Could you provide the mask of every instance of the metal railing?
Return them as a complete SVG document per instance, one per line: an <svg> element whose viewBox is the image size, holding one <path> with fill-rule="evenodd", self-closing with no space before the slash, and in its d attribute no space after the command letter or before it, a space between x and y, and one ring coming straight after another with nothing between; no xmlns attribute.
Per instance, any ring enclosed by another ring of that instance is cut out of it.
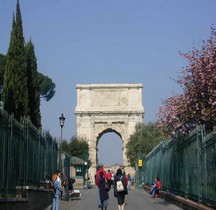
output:
<svg viewBox="0 0 216 210"><path fill-rule="evenodd" d="M33 124L27 119L23 119L22 122L18 122L12 115L8 115L4 110L0 110L0 178L0 197L14 197L16 193L16 186L27 186L40 187L40 182L47 179L51 179L52 174L57 168L57 160L58 146L55 140L51 136L48 132L43 133L35 128Z"/></svg>
<svg viewBox="0 0 216 210"><path fill-rule="evenodd" d="M195 200L201 203L209 204L216 207L216 159L216 131L206 134L204 127L200 126L195 129L191 134L186 137L180 137L162 142L148 154L145 160L145 183L152 185L156 176L161 178L162 184L164 190Z"/></svg>

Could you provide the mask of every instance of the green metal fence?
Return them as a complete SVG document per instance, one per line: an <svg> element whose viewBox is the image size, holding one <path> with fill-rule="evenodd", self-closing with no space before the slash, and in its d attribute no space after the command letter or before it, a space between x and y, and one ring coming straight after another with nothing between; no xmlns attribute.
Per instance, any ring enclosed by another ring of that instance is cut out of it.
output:
<svg viewBox="0 0 216 210"><path fill-rule="evenodd" d="M57 158L58 146L55 140L47 133L42 133L33 126L28 119L24 119L21 124L13 118L13 115L8 115L4 110L0 110L0 178L0 197L14 197L16 193L16 186L31 186L38 187L41 182L51 177L52 173L57 169Z"/></svg>
<svg viewBox="0 0 216 210"><path fill-rule="evenodd" d="M138 166L138 164L136 164L135 169L135 174L133 182L134 181L135 188L138 189L143 189L144 181L145 174L144 167L142 166ZM138 160L137 161L138 163ZM144 163L144 160L143 161Z"/></svg>
<svg viewBox="0 0 216 210"><path fill-rule="evenodd" d="M152 185L155 177L160 177L162 181L163 189L170 192L195 200L201 203L209 204L216 207L216 133L215 131L206 135L205 129L202 127L197 127L190 135L185 138L178 138L167 141L161 142L152 152L147 155L145 162L145 183Z"/></svg>

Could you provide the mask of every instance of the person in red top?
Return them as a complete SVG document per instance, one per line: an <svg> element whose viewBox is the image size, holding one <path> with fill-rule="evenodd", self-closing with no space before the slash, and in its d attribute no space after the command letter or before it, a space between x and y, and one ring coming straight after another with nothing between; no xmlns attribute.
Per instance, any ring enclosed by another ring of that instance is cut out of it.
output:
<svg viewBox="0 0 216 210"><path fill-rule="evenodd" d="M107 176L106 172L103 167L103 164L101 164L100 163L99 168L95 176L95 182L98 187L100 176L101 171L103 173L103 177L106 181L107 177ZM100 192L100 188L98 188L98 207L100 208L101 207Z"/></svg>
<svg viewBox="0 0 216 210"><path fill-rule="evenodd" d="M112 174L110 170L108 170L107 176L107 180L109 187L110 188L111 188L112 182Z"/></svg>
<svg viewBox="0 0 216 210"><path fill-rule="evenodd" d="M152 197L157 197L155 195L159 193L159 191L161 188L161 182L158 176L156 179L156 185L152 191Z"/></svg>
<svg viewBox="0 0 216 210"><path fill-rule="evenodd" d="M98 187L99 175L100 177L100 172L104 172L103 173L104 176L103 176L106 180L107 178L107 174L103 167L103 164L101 164L100 163L99 168L96 174L95 178L95 182Z"/></svg>
<svg viewBox="0 0 216 210"><path fill-rule="evenodd" d="M159 189L161 189L161 182L159 178L157 178L157 182L156 187Z"/></svg>

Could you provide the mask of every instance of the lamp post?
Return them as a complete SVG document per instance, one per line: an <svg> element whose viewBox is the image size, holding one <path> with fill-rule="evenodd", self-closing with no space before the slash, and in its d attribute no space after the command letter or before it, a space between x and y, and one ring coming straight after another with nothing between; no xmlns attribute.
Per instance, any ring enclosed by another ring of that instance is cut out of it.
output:
<svg viewBox="0 0 216 210"><path fill-rule="evenodd" d="M65 120L65 118L63 114L61 114L60 118L59 116L59 121L61 129L61 137L59 147L60 147L59 156L59 169L62 173L62 162L61 158L62 148L62 140L63 128Z"/></svg>
<svg viewBox="0 0 216 210"><path fill-rule="evenodd" d="M86 162L84 162L84 189L88 189L88 184L87 171L88 163Z"/></svg>
<svg viewBox="0 0 216 210"><path fill-rule="evenodd" d="M142 158L141 160L139 157L138 164L138 181L139 179L138 185L138 189L141 189L142 185L142 181L141 183L142 179L141 175L141 171L143 164Z"/></svg>

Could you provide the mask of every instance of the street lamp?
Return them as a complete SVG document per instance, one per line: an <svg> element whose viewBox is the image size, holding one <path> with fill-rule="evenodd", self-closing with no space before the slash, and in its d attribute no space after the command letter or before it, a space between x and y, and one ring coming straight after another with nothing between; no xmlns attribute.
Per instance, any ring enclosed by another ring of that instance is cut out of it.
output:
<svg viewBox="0 0 216 210"><path fill-rule="evenodd" d="M84 174L84 189L88 189L88 180L87 176L88 176L87 172L88 168L86 167L88 167L88 163L86 162L84 162L84 172L83 170Z"/></svg>
<svg viewBox="0 0 216 210"><path fill-rule="evenodd" d="M59 147L60 145L59 159L59 169L62 173L62 165L61 156L62 151L62 147L61 143L62 145L62 140L63 128L65 120L65 118L63 114L61 114L60 118L59 116L59 121L61 129L61 137Z"/></svg>

